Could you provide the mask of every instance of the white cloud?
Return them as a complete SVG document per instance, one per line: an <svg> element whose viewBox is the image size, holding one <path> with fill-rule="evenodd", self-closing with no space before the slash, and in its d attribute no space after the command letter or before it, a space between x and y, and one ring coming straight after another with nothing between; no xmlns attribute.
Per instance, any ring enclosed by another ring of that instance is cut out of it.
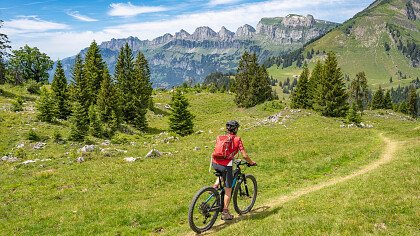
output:
<svg viewBox="0 0 420 236"><path fill-rule="evenodd" d="M269 17L284 16L291 13L301 14L303 15L310 14L314 15L316 19L329 19L333 15L339 14L337 11L331 11L326 12L315 8L322 5L335 6L343 0L302 0L298 1L282 0L280 1L271 1L248 4L244 4L224 10L202 12L198 13L181 15L168 20L126 24L106 28L104 32L119 37L136 36L142 39L152 39L166 33L174 33L182 29L192 33L198 26L208 26L217 31L223 26L235 32L237 28L246 24L255 26L262 17ZM355 8L353 14L358 11Z"/></svg>
<svg viewBox="0 0 420 236"><path fill-rule="evenodd" d="M19 19L15 19L8 21L4 21L4 30L7 35L24 34L34 32L45 32L53 30L63 30L68 29L71 27L65 24L64 24L47 21L42 20L35 16L21 16L17 18Z"/></svg>
<svg viewBox="0 0 420 236"><path fill-rule="evenodd" d="M92 18L88 16L81 15L78 11L73 11L71 12L67 12L68 15L71 16L76 19L81 21L90 22L94 22L99 20Z"/></svg>
<svg viewBox="0 0 420 236"><path fill-rule="evenodd" d="M235 32L238 27L247 24L255 26L262 17L269 17L284 16L291 13L302 14L302 15L311 14L318 19L329 20L340 19L334 21L341 22L351 17L362 9L356 6L349 8L348 3L342 0L280 0L255 3L243 4L217 11L208 11L190 14L178 15L166 20L109 26L103 29L95 30L84 32L49 32L60 30L67 31L70 27L67 25L40 20L35 17L28 17L11 21L5 23L3 28L11 41L14 50L28 43L32 47L36 46L42 51L48 54L52 59L63 58L75 55L82 49L89 46L94 39L99 43L115 38L125 38L129 36L135 36L142 40L155 38L164 34L169 33L173 34L183 29L191 33L199 26L208 26L217 31L223 26L232 31Z"/></svg>
<svg viewBox="0 0 420 236"><path fill-rule="evenodd" d="M153 6L152 7L148 6L137 6L130 3L132 2L127 2L129 3L111 3L110 5L111 9L108 13L108 15L112 16L129 17L135 16L140 14L158 12L167 11L168 9L164 7L158 6L157 7Z"/></svg>
<svg viewBox="0 0 420 236"><path fill-rule="evenodd" d="M209 0L211 1L207 4L211 6L223 5L237 3L241 1L242 0Z"/></svg>
<svg viewBox="0 0 420 236"><path fill-rule="evenodd" d="M114 36L101 32L88 31L82 32L55 32L33 33L20 35L16 35L9 37L10 41L13 43L12 50L15 50L27 44L32 47L37 47L40 51L45 53L50 56L52 60L63 59L75 55L80 52L83 48L89 47L90 43L94 40L99 44L104 41L108 41Z"/></svg>

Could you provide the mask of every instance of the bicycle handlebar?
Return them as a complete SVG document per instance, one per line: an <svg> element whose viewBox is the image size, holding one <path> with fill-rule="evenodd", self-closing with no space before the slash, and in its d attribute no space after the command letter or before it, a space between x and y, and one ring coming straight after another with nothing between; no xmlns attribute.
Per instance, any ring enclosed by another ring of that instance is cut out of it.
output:
<svg viewBox="0 0 420 236"><path fill-rule="evenodd" d="M235 164L238 166L243 165L247 165L249 167L253 166L257 166L257 163L256 163L253 165L252 165L245 161L243 161L239 159L235 161Z"/></svg>

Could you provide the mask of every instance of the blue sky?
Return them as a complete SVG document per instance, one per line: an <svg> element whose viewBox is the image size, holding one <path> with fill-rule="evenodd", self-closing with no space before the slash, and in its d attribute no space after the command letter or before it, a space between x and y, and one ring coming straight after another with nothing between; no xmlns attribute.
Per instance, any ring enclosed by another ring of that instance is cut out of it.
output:
<svg viewBox="0 0 420 236"><path fill-rule="evenodd" d="M32 47L38 47L41 51L46 53L54 60L74 55L95 40L99 43L114 38L125 38L129 36L134 36L140 39L152 39L167 33L173 34L183 29L191 33L199 26L208 26L217 31L223 26L234 32L240 26L247 24L255 26L261 18L266 17L285 16L290 13L303 15L310 14L319 19L341 23L368 6L374 0L253 0L163 0L123 1L93 0L88 1L39 0L30 1L26 0L0 0L0 19L4 21L1 32L7 34L14 50L26 44Z"/></svg>

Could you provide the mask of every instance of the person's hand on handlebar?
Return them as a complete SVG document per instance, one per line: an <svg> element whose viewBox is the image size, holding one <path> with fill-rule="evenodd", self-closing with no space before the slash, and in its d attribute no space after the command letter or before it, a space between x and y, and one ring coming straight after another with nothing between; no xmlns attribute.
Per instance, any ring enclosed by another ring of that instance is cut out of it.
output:
<svg viewBox="0 0 420 236"><path fill-rule="evenodd" d="M250 162L248 162L248 166L257 166L257 163L252 161Z"/></svg>

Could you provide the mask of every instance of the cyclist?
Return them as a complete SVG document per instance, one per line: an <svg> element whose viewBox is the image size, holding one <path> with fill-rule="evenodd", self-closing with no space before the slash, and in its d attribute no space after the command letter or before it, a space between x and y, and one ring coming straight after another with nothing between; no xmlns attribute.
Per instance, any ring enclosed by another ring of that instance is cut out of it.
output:
<svg viewBox="0 0 420 236"><path fill-rule="evenodd" d="M224 207L222 213L222 220L233 220L233 215L229 213L228 209L230 201L232 191L233 173L232 167L233 159L225 158L218 158L213 155L212 162L212 167L216 170L222 172L225 185ZM229 156L233 157L241 150L242 155L247 162L251 165L256 165L256 163L252 161L247 154L244 148L242 141L240 137L236 135L238 131L239 126L240 126L238 122L234 120L226 122L226 126L227 132L233 142L233 152ZM218 178L213 187L217 188L219 184Z"/></svg>

